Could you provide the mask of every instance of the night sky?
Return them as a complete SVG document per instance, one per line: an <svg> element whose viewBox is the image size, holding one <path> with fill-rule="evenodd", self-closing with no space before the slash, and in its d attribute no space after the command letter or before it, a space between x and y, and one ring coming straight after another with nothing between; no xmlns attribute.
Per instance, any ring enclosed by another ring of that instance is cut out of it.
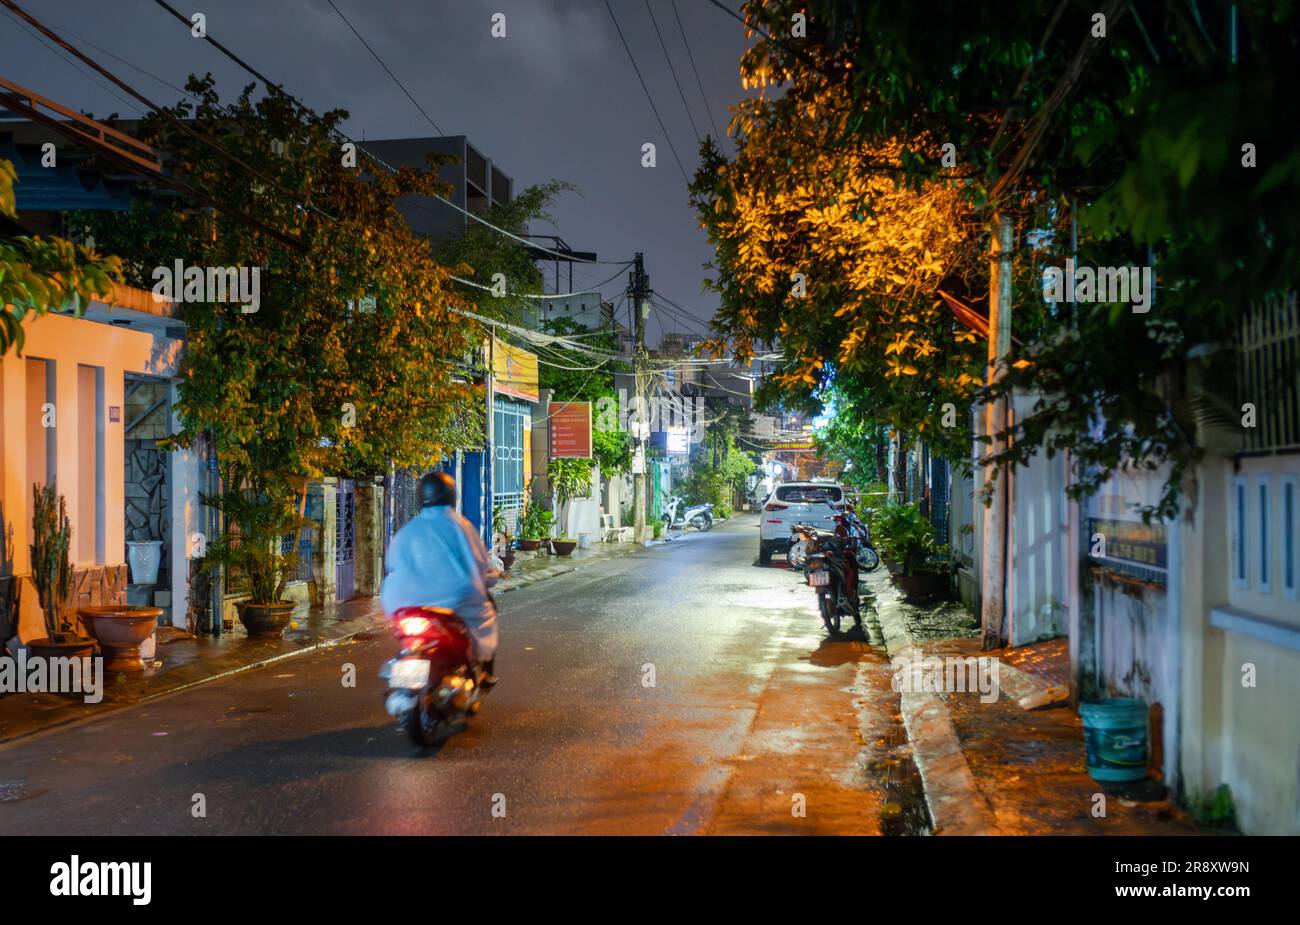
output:
<svg viewBox="0 0 1300 925"><path fill-rule="evenodd" d="M534 222L533 233L558 233L576 250L596 251L603 260L644 252L653 288L706 319L717 300L699 289L711 250L688 205L685 184L602 0L334 0L336 4L446 135L463 134L515 181L516 189L556 177L579 186L552 209L555 226ZM209 34L316 110L343 108L352 114L344 130L356 139L438 135L325 0L171 0L180 13L204 12ZM180 94L84 42L83 38L178 87L190 72L212 71L223 99L233 97L251 77L150 0L18 0L22 6L157 104L173 104ZM0 12L0 74L70 107L102 116L139 117L139 105L97 75L92 78L39 41L6 10ZM742 96L737 61L748 44L742 25L705 0L675 0L714 120L724 134L733 104ZM695 169L698 145L643 0L611 0L611 5L689 176ZM713 132L670 0L649 0L700 134ZM577 266L573 286L583 288L611 276L616 267ZM641 168L641 144L656 142L659 161L654 169ZM651 319L649 337L657 341L661 326L681 330L671 318ZM492 38L492 14L506 15L506 38ZM627 283L624 275L601 288L615 299Z"/></svg>

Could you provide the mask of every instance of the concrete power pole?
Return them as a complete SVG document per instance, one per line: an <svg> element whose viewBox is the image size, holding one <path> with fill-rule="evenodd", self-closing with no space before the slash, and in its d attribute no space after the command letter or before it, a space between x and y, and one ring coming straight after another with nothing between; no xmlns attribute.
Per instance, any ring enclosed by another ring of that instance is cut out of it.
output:
<svg viewBox="0 0 1300 925"><path fill-rule="evenodd" d="M635 417L633 477L634 481L634 541L638 544L646 543L647 511L647 462L646 445L649 427L647 392L648 387L647 356L645 346L646 308L644 301L650 294L648 277L645 272L642 252L635 253L633 269L629 276L629 296L633 306L635 339L634 356Z"/></svg>
<svg viewBox="0 0 1300 925"><path fill-rule="evenodd" d="M984 650L1005 646L1006 583L1010 505L1009 467L1003 466L985 476L992 479L991 502L984 515L982 581L982 633ZM1012 267L1014 233L1010 215L998 213L991 224L989 341L988 356L990 385L1002 377L1000 366L1008 360L1011 347ZM991 438L989 454L999 453L1006 444L997 435L1004 432L1009 420L1009 398L1003 397L987 403L984 409L984 433Z"/></svg>

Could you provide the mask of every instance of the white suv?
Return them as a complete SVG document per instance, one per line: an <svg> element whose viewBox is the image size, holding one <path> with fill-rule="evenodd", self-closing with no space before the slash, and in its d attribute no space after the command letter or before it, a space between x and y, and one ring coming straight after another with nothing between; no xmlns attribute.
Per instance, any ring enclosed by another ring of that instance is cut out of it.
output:
<svg viewBox="0 0 1300 925"><path fill-rule="evenodd" d="M802 524L825 530L833 530L835 513L843 508L844 493L840 485L830 482L790 482L777 485L766 500L760 512L760 539L759 556L761 564L768 564L773 552L785 550L789 545L792 525Z"/></svg>

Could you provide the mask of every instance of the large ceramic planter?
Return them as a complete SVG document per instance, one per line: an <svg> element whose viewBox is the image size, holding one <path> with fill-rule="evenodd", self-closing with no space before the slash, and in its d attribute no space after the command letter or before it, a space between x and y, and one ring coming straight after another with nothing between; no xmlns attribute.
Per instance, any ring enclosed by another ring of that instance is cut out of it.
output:
<svg viewBox="0 0 1300 925"><path fill-rule="evenodd" d="M162 615L162 608L147 606L116 606L110 605L79 609L78 614L89 631L98 641L104 653L106 670L114 672L137 672L146 670L140 648L156 630L158 618Z"/></svg>
<svg viewBox="0 0 1300 925"><path fill-rule="evenodd" d="M551 540L551 546L554 552L561 556L570 556L578 545L577 541L557 540Z"/></svg>
<svg viewBox="0 0 1300 925"><path fill-rule="evenodd" d="M538 549L541 544L541 539L520 538L519 543L520 549L524 551L534 551Z"/></svg>
<svg viewBox="0 0 1300 925"><path fill-rule="evenodd" d="M239 617L250 638L280 638L289 624L291 616L296 607L296 603L291 601L281 601L269 604L256 604L249 602L244 602L238 605Z"/></svg>
<svg viewBox="0 0 1300 925"><path fill-rule="evenodd" d="M897 574L893 576L898 585L904 592L906 599L915 601L928 600L946 596L948 588L948 581L945 573L931 572L918 572L911 575Z"/></svg>

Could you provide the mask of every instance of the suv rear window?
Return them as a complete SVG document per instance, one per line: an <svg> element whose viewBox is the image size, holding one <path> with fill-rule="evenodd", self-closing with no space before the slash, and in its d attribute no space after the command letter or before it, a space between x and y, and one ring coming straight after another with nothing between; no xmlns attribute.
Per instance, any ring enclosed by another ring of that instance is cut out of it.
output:
<svg viewBox="0 0 1300 925"><path fill-rule="evenodd" d="M776 487L776 500L789 503L810 503L839 502L842 498L842 493L840 487L834 485L816 486L786 485Z"/></svg>

